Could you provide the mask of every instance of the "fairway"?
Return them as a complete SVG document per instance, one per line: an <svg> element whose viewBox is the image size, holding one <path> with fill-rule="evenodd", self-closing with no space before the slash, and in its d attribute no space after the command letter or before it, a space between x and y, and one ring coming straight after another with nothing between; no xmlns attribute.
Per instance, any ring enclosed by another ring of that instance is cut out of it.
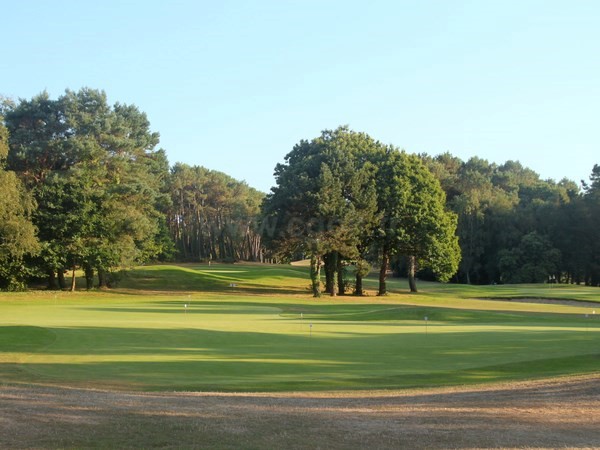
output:
<svg viewBox="0 0 600 450"><path fill-rule="evenodd" d="M5 382L26 382L142 390L193 391L266 391L384 389L467 384L597 372L600 367L600 314L594 314L594 297L598 289L494 286L476 288L422 283L422 295L403 294L400 281L392 283L398 292L387 297L347 297L314 299L308 296L305 269L286 266L152 266L135 270L114 291L66 293L40 292L1 295L0 309L0 378ZM490 297L513 298L522 290L522 296L569 298L588 302L570 305L493 301Z"/></svg>

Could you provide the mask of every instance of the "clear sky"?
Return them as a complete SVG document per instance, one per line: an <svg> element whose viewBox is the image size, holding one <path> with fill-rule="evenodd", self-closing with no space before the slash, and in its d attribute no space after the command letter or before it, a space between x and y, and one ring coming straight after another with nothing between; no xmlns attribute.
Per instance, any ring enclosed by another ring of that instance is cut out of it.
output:
<svg viewBox="0 0 600 450"><path fill-rule="evenodd" d="M317 137L321 130L345 125L411 152L437 154L447 151L465 160L475 155L498 163L516 159L545 178L587 180L594 164L600 162L600 0L411 0L304 0L239 0L195 1L191 0L15 1L0 0L3 42L0 60L0 95L27 99L46 89L54 99L67 88L75 90L85 86L105 90L110 102L133 103L148 115L153 131L158 131L171 163L183 162L223 171L265 192L273 185L273 169L299 140Z"/></svg>

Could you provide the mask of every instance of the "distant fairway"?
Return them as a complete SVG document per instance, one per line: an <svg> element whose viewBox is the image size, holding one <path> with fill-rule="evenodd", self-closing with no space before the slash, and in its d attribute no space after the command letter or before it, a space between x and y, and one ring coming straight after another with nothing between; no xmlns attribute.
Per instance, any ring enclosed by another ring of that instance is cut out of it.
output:
<svg viewBox="0 0 600 450"><path fill-rule="evenodd" d="M0 295L0 380L5 383L38 383L137 390L192 391L266 391L388 389L465 384L589 373L600 371L600 302L599 289L582 287L514 286L476 287L420 283L421 295L407 294L404 280L390 282L393 294L387 297L347 297L312 299L305 267L246 265L216 265L153 266L136 269L115 290L103 292L36 292ZM551 304L496 301L489 298L550 298L586 301L581 304Z"/></svg>

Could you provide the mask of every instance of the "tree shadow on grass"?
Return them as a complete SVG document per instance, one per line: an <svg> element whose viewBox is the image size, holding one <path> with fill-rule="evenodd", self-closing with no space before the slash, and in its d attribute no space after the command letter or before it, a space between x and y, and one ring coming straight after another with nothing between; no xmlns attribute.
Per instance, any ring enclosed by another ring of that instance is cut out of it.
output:
<svg viewBox="0 0 600 450"><path fill-rule="evenodd" d="M427 335L421 332L412 332L375 334L352 331L352 323L346 332L335 323L335 329L327 331L327 324L321 324L309 334L305 324L288 333L210 330L206 329L163 329L90 327L50 328L57 341L28 351L29 356L21 361L6 361L0 365L4 381L19 382L21 372L27 372L29 381L84 384L94 386L114 384L127 389L160 390L198 390L255 391L396 388L488 382L600 370L600 359L596 345L585 333L525 330L508 332L460 332ZM6 334L5 327L0 327L0 337ZM15 326L8 331L14 336Z"/></svg>
<svg viewBox="0 0 600 450"><path fill-rule="evenodd" d="M297 294L308 293L309 278L305 270L283 266L237 265L233 266L154 266L147 268L139 268L126 273L119 287L142 291L163 291L167 292L180 291L227 292L262 295L283 294Z"/></svg>
<svg viewBox="0 0 600 450"><path fill-rule="evenodd" d="M592 330L600 327L600 315L585 315L574 313L511 311L474 310L406 305L340 303L338 304L326 304L308 301L304 303L274 302L267 299L259 301L248 300L244 301L195 299L182 297L178 300L165 300L146 302L138 307L130 306L121 307L96 305L90 306L80 306L79 309L106 312L120 313L213 315L220 314L277 314L280 319L296 320L301 316L311 320L330 320L355 322L424 321L424 317L428 317L428 324L434 326L437 322L447 325L489 325L493 324L506 325L526 325L532 327L586 327ZM144 306L149 304L154 306Z"/></svg>

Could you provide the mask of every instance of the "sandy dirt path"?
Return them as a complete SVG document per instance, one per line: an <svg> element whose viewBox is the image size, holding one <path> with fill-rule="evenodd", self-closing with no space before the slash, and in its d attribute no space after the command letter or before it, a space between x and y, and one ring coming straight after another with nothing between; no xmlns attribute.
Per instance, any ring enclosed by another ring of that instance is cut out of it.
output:
<svg viewBox="0 0 600 450"><path fill-rule="evenodd" d="M12 385L0 386L0 448L302 448L562 448L600 448L600 374L587 376L484 386L384 392L252 394L188 393L141 393L46 386Z"/></svg>

